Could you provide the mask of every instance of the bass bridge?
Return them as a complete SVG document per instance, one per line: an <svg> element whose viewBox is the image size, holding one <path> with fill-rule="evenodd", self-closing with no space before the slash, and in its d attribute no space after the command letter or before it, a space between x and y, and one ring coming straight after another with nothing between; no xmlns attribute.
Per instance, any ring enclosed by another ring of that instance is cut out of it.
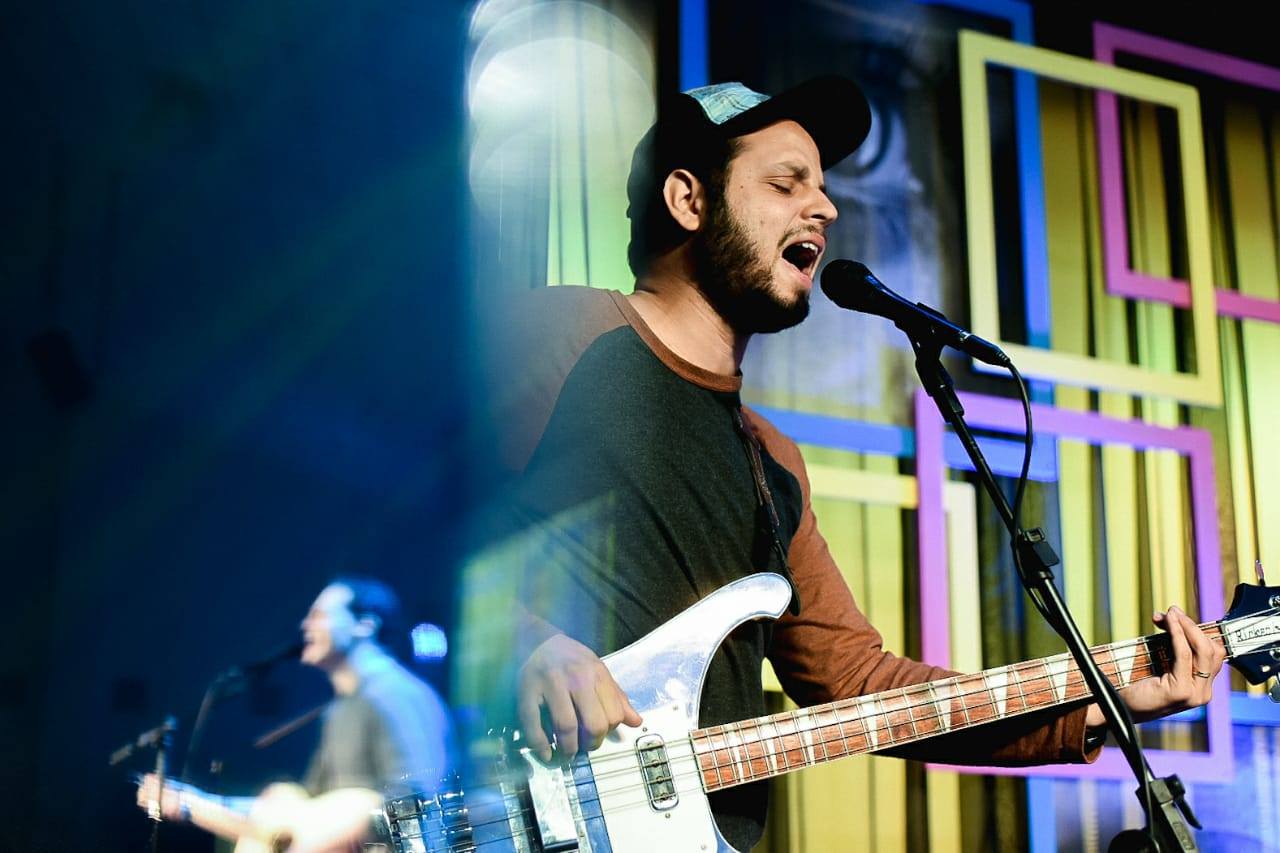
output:
<svg viewBox="0 0 1280 853"><path fill-rule="evenodd" d="M493 733L479 745L472 761L473 772L464 777L455 773L435 792L414 794L387 801L379 818L381 843L365 850L389 850L399 853L581 853L610 853L588 757L580 755L567 764L543 764L529 749L519 746L519 734Z"/></svg>

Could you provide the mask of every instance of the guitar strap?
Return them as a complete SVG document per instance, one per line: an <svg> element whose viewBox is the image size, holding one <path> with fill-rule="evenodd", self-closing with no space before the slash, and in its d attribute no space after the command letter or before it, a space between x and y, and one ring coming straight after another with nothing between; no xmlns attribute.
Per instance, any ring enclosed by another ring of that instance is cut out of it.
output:
<svg viewBox="0 0 1280 853"><path fill-rule="evenodd" d="M791 615L799 615L801 604L798 592L789 566L787 550L782 541L780 517L765 475L759 443L756 437L745 423L740 407L734 407L733 416L736 429L746 448L754 483L757 501L756 522L758 531L767 531L771 539L772 548L778 559L781 572L788 582L792 592L789 604Z"/></svg>
<svg viewBox="0 0 1280 853"><path fill-rule="evenodd" d="M296 731L317 718L330 706L330 700L326 701L260 736L252 744L257 749L262 749L268 747Z"/></svg>

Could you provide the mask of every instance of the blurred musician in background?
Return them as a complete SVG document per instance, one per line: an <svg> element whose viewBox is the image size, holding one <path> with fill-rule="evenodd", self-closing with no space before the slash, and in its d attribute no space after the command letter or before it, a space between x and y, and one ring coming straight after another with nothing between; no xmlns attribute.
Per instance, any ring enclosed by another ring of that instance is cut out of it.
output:
<svg viewBox="0 0 1280 853"><path fill-rule="evenodd" d="M396 660L380 639L395 630L400 608L396 594L384 583L369 578L344 577L334 580L320 592L301 624L304 641L300 661L326 673L336 695L324 710L320 741L306 771L303 786L274 784L255 797L217 797L185 784L166 780L160 804L154 775L145 776L136 796L139 805L166 820L187 821L224 838L235 840L237 853L286 848L295 852L348 850L371 835L371 815L381 810L384 799L432 789L446 769L451 734L447 708L435 691Z"/></svg>

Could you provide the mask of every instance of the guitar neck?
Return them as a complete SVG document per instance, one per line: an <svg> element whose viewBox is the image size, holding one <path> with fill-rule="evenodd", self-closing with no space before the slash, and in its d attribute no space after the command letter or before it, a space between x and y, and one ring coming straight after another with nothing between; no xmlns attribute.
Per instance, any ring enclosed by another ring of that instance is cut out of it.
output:
<svg viewBox="0 0 1280 853"><path fill-rule="evenodd" d="M768 778L847 756L880 751L1016 716L1087 699L1091 694L1073 657L1066 652L1055 656L762 717L746 721L696 730L689 734L707 792ZM1165 633L1097 647L1089 651L1106 677L1117 689L1166 671L1171 663L1171 647ZM1222 644L1222 622L1199 626L1211 640Z"/></svg>

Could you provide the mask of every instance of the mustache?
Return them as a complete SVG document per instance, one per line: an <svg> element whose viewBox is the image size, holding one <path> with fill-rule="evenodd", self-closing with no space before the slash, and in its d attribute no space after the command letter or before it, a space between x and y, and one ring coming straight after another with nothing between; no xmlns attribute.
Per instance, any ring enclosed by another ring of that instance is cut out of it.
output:
<svg viewBox="0 0 1280 853"><path fill-rule="evenodd" d="M812 225L791 230L785 233L778 242L778 248L780 249L786 245L788 241L797 236L811 234L816 235L825 239L825 229L819 226Z"/></svg>

